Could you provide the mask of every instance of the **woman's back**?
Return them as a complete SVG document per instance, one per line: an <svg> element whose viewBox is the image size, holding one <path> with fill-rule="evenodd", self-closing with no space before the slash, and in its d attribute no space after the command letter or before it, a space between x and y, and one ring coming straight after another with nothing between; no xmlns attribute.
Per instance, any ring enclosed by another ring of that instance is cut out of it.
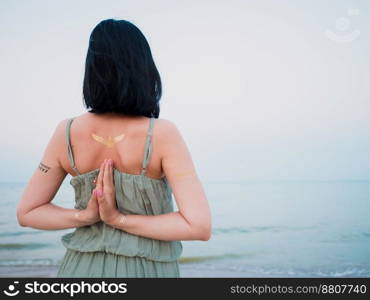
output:
<svg viewBox="0 0 370 300"><path fill-rule="evenodd" d="M60 156L61 164L66 171L73 176L91 171L98 168L103 160L108 157L114 160L115 168L125 173L132 174L141 174L143 162L145 154L145 146L151 118L134 116L128 116L109 114L100 115L91 113L86 113L74 118L70 130L70 140L75 164L77 171L73 170L69 159L67 151L61 151ZM161 161L160 144L158 143L157 124L160 120L155 119L153 123L151 142L152 151L151 151L145 175L152 178L160 178L164 176ZM112 139L114 142L107 142ZM118 137L115 142L114 137Z"/></svg>
<svg viewBox="0 0 370 300"><path fill-rule="evenodd" d="M90 225L79 227L73 231L63 235L61 241L67 250L57 274L58 277L72 277L76 276L89 277L96 275L101 277L108 276L118 277L134 275L145 276L178 276L179 272L177 261L182 252L182 246L180 241L166 241L148 238L117 229L102 221ZM129 173L114 167L113 174L115 189L115 205L120 212L126 215L145 215L150 216L173 213L172 191L165 177L153 178L146 176L146 168L151 159L152 149L152 138L155 118L150 118L144 137L143 156L140 174ZM99 159L102 154L121 158L123 147L114 150L115 145L123 141L127 134L135 144L142 135L141 130L133 127L131 118L131 127L126 125L124 133L120 132L118 139L111 138L103 139L97 135L109 132L116 132L117 128L122 129L120 122L113 122L107 125L99 126L99 120L86 120L84 125L81 121L79 134L82 140L76 139L86 146L83 154L93 154L87 162L92 162L91 158ZM70 118L66 125L66 150L71 169L77 173L70 181L75 193L75 209L83 210L87 208L100 169L98 168L81 171L77 166L73 147L71 141L71 128L75 118ZM85 137L89 135L103 147L107 147L111 153L107 153L92 146ZM116 264L119 260L127 267L117 271ZM144 269L137 269L138 261ZM137 159L137 154L133 153L133 160ZM120 166L126 166L124 161ZM140 122L135 126L142 126ZM91 126L86 125L89 121Z"/></svg>

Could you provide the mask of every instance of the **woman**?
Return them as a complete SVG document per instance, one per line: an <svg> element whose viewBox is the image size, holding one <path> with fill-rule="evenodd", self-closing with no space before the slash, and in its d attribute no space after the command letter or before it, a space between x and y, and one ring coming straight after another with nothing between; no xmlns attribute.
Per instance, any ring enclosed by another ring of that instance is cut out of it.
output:
<svg viewBox="0 0 370 300"><path fill-rule="evenodd" d="M211 235L211 216L208 203L185 142L175 125L170 121L159 118L159 102L161 95L161 80L153 60L149 45L140 30L129 21L108 19L99 23L91 33L87 55L83 86L84 104L88 111L82 115L64 120L59 123L43 155L42 160L25 189L17 209L17 217L20 225L45 230L76 228L73 232L63 235L62 242L66 250L57 277L180 277L178 259L182 252L181 240L209 240ZM75 208L68 209L50 203L68 173L73 176L70 182L75 191ZM173 191L178 210L174 211L171 196Z"/></svg>

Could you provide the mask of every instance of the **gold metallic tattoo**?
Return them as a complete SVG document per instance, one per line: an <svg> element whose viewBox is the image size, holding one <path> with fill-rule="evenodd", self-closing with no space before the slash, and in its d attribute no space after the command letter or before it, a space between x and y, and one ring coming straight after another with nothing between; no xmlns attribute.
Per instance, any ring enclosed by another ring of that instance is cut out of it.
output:
<svg viewBox="0 0 370 300"><path fill-rule="evenodd" d="M50 168L50 167L40 162L39 166L38 167L42 172L47 173Z"/></svg>
<svg viewBox="0 0 370 300"><path fill-rule="evenodd" d="M123 139L125 135L124 134L118 135L120 136L113 137L109 136L108 139L106 139L97 135L92 133L92 136L94 140L101 143L110 148L111 148L117 143Z"/></svg>

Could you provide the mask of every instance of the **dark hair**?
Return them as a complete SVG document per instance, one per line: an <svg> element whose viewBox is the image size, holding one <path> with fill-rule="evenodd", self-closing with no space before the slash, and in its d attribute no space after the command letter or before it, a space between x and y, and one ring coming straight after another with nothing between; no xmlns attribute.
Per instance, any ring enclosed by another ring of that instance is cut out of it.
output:
<svg viewBox="0 0 370 300"><path fill-rule="evenodd" d="M85 73L83 83L83 91L84 105L91 113L100 113L111 112L132 115L139 115L158 118L160 110L159 106L162 90L160 75L154 63L149 44L141 31L133 24L125 20L121 20L108 19L100 22L93 30L90 36L85 67Z"/></svg>

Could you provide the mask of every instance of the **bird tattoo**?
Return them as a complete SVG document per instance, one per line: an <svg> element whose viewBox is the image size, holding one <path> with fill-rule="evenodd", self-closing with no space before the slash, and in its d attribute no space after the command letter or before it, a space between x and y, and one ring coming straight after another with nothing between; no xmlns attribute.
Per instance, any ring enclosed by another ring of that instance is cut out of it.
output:
<svg viewBox="0 0 370 300"><path fill-rule="evenodd" d="M110 136L106 139L93 133L92 132L92 136L94 140L101 143L110 148L111 148L117 143L123 139L125 135L123 134L120 135L115 137Z"/></svg>

